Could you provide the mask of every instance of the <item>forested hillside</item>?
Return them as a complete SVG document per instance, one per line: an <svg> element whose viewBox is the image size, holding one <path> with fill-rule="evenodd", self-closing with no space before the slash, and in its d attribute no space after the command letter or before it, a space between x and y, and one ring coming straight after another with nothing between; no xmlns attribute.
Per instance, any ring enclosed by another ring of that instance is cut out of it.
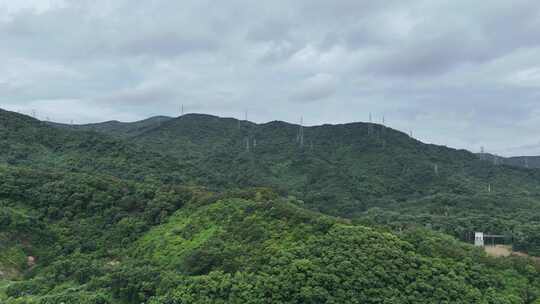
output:
<svg viewBox="0 0 540 304"><path fill-rule="evenodd" d="M361 123L307 127L300 132L299 126L280 122L260 124L205 115L186 115L175 119L151 120L142 124L108 123L86 127L47 124L12 112L0 111L0 303L375 303L537 303L540 296L540 266L530 258L490 258L481 250L461 241L473 230L510 234L518 250L540 256L540 174L535 170L493 165L468 152L422 143L400 132L378 125Z"/></svg>
<svg viewBox="0 0 540 304"><path fill-rule="evenodd" d="M172 119L171 117L163 116L155 116L150 118L132 123L128 123L116 121L110 121L98 123L78 125L55 123L48 123L49 125L62 128L74 130L87 131L94 131L116 136L119 137L130 137L135 136L152 129L158 127L165 122Z"/></svg>
<svg viewBox="0 0 540 304"><path fill-rule="evenodd" d="M294 202L281 199L269 189L256 189L217 195L200 189L151 185L122 181L111 177L53 173L3 167L0 172L3 183L0 192L2 204L2 235L13 245L1 254L7 259L20 258L14 269L20 274L10 277L0 296L7 303L18 303L15 298L30 303L140 303L148 300L152 303L259 303L263 300L274 303L319 303L323 302L378 303L390 300L402 303L502 303L529 303L539 294L538 269L533 263L518 259L505 261L485 257L479 250L431 232L420 230L411 230L399 235L361 226L301 209ZM26 255L36 257L37 265L30 267L25 260Z"/></svg>
<svg viewBox="0 0 540 304"><path fill-rule="evenodd" d="M518 166L528 168L540 168L540 157L538 156L522 156L520 157L514 157L506 158L504 161L505 164L514 166Z"/></svg>
<svg viewBox="0 0 540 304"><path fill-rule="evenodd" d="M190 114L156 125L145 132L129 139L147 150L177 159L184 165L183 178L218 190L261 186L270 187L282 194L299 198L307 208L332 215L389 225L396 229L420 225L443 231L463 240L468 240L473 230L510 235L517 249L540 256L540 171L497 164L490 159L462 150L457 150L442 146L424 144L403 133L381 125L362 123L303 127L303 146L298 138L300 126L281 122L273 122L261 125L229 118L221 118L208 115Z"/></svg>
<svg viewBox="0 0 540 304"><path fill-rule="evenodd" d="M504 157L488 153L479 153L478 156L483 160L491 162L496 165L504 165L524 168L535 169L540 169L540 156L524 156Z"/></svg>

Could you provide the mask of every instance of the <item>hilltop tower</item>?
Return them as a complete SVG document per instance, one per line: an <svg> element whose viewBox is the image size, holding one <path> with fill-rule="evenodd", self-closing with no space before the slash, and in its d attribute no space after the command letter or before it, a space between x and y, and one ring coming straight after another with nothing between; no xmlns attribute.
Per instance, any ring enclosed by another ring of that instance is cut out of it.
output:
<svg viewBox="0 0 540 304"><path fill-rule="evenodd" d="M369 117L368 130L368 135L372 135L373 132L372 127L372 113L369 113Z"/></svg>
<svg viewBox="0 0 540 304"><path fill-rule="evenodd" d="M304 146L304 136L303 121L303 117L301 117L300 120L300 122L298 134L298 140L301 148L302 147Z"/></svg>
<svg viewBox="0 0 540 304"><path fill-rule="evenodd" d="M481 146L480 153L480 158L481 160L485 160L485 150L484 146Z"/></svg>

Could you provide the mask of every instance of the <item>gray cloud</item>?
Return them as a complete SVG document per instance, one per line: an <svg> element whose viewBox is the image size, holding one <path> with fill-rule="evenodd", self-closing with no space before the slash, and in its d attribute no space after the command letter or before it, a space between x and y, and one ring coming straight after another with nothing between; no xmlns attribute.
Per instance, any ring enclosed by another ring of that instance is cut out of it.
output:
<svg viewBox="0 0 540 304"><path fill-rule="evenodd" d="M311 102L321 100L327 98L331 96L336 92L337 86L337 80L332 75L326 74L318 74L303 80L298 89L295 91L291 97L291 100L296 101L307 102Z"/></svg>
<svg viewBox="0 0 540 304"><path fill-rule="evenodd" d="M217 49L217 42L213 40L196 37L191 38L187 37L183 37L174 33L159 33L149 36L137 38L124 44L120 48L121 51L130 55L152 55L169 57L190 52L209 52Z"/></svg>
<svg viewBox="0 0 540 304"><path fill-rule="evenodd" d="M384 114L390 126L404 130L412 130L422 140L475 150L484 145L489 151L507 154L535 154L540 123L540 2L531 0L495 1L474 4L469 1L414 1L315 0L250 2L243 0L219 1L170 1L87 0L73 1L51 0L6 1L0 15L0 107L29 112L35 108L40 116L62 121L90 122L109 119L132 120L158 114L175 115L181 103L189 110L229 116L241 116L245 108L250 110L250 119L262 122L277 119L296 121L300 112L310 124L367 120L371 111L379 120Z"/></svg>
<svg viewBox="0 0 540 304"><path fill-rule="evenodd" d="M177 95L175 91L171 87L158 84L143 84L138 86L119 90L108 95L94 98L93 101L106 104L121 104L142 105L144 106L157 100L161 102L170 102L175 100Z"/></svg>

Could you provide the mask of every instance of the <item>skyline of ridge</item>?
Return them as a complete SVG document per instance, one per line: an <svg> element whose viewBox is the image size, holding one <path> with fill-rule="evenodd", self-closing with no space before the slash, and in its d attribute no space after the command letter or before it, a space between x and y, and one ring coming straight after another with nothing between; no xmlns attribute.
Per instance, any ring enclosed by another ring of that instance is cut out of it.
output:
<svg viewBox="0 0 540 304"><path fill-rule="evenodd" d="M194 115L207 116L223 119L233 119L239 121L246 121L245 119L232 116L222 116L209 113L190 112L177 116L155 115L144 118L131 121L107 120L85 123L78 123L74 121L65 122L57 121L48 117L39 117L39 115L33 116L34 112L26 113L18 111L14 111L7 109L3 109L9 111L34 118L40 121L69 126L69 125L80 126L97 125L109 123L115 123L128 124L137 123L157 118L174 119L180 118L184 116ZM421 138L417 138L413 131L412 138L426 144L431 144L448 147L449 148L459 150L466 150L473 153L484 153L507 158L516 157L529 157L540 156L540 154L536 155L517 154L511 155L506 155L491 151L485 147L479 147L478 151L460 147L456 147L434 142L430 142ZM410 137L413 130L401 130L390 125L389 126L385 117L384 124L381 117L381 122L375 121L370 122L361 120L338 123L329 123L309 124L303 123L303 127L317 127L327 125L343 125L359 123L370 123L387 127L399 132L403 133L403 135ZM263 125L275 122L280 122L296 126L300 126L300 118L298 122L275 119L258 122L250 120L248 116L248 122L259 125ZM373 120L373 115L369 115L369 118ZM486 150L483 152L481 150L482 148Z"/></svg>

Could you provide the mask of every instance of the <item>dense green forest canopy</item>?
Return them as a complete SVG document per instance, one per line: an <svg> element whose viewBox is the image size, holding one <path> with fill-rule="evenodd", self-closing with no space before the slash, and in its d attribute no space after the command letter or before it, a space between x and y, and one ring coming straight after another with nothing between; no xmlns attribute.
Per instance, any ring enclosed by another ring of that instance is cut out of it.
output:
<svg viewBox="0 0 540 304"><path fill-rule="evenodd" d="M48 124L20 114L0 110L0 303L420 303L535 303L540 296L540 267L534 260L520 257L490 258L481 250L463 242L473 230L508 234L516 250L540 256L540 171L496 165L466 151L424 144L398 131L379 125L362 123L305 127L299 139L299 126L280 122L261 124L192 113L178 118L160 117L132 124L115 122L82 126Z"/></svg>

